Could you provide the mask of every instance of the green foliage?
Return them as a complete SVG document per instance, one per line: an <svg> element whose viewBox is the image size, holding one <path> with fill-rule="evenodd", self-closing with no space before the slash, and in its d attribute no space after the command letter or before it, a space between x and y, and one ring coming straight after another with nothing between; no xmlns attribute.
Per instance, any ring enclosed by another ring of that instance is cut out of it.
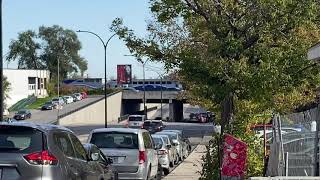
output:
<svg viewBox="0 0 320 180"><path fill-rule="evenodd" d="M58 59L60 62L60 74L61 78L66 78L68 74L80 72L82 75L87 69L87 62L84 58L79 55L79 51L81 48L81 44L77 37L76 33L73 31L68 29L64 29L57 25L50 27L40 26L38 33L34 31L30 30L20 33L17 40L12 40L9 46L9 52L6 58L8 62L14 61L18 61L18 69L48 69L51 73L51 78L55 78L57 75L57 71Z"/></svg>
<svg viewBox="0 0 320 180"><path fill-rule="evenodd" d="M275 112L288 113L297 107L314 100L316 90L319 86L319 68L315 63L308 60L306 56L308 49L320 39L319 17L320 7L319 1L313 0L300 1L296 0L261 0L257 1L247 0L242 1L224 0L215 1L203 0L150 0L150 8L154 19L149 23L147 29L149 33L145 38L138 38L132 30L123 25L123 19L115 19L111 28L125 42L131 53L138 57L143 57L153 61L163 62L168 70L174 68L187 90L186 94L193 103L201 105L211 110L222 111L222 101L231 93L236 97L233 127L229 132L246 141L249 146L249 153L248 176L261 174L261 158L256 150L259 149L247 132L248 126L256 121L255 114Z"/></svg>
<svg viewBox="0 0 320 180"><path fill-rule="evenodd" d="M9 81L8 81L6 76L3 77L2 87L3 85L4 97L4 103L9 97L10 99L9 94L9 93L11 89L11 85Z"/></svg>
<svg viewBox="0 0 320 180"><path fill-rule="evenodd" d="M46 102L51 101L51 99L55 96L47 96L49 97L41 98L37 98L37 100L31 104L26 107L29 109L38 109L42 107L40 106L43 106Z"/></svg>

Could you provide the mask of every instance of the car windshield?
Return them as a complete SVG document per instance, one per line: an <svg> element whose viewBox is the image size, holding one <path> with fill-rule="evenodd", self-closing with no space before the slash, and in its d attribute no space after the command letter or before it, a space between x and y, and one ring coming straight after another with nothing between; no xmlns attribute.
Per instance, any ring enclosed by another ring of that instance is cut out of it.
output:
<svg viewBox="0 0 320 180"><path fill-rule="evenodd" d="M52 105L52 104L51 100L50 102L46 102L45 105Z"/></svg>
<svg viewBox="0 0 320 180"><path fill-rule="evenodd" d="M161 124L161 122L156 122L146 121L145 123L144 121L144 126L147 127L154 127L162 125Z"/></svg>
<svg viewBox="0 0 320 180"><path fill-rule="evenodd" d="M152 137L154 142L156 145L159 144L163 145L163 142L161 138L159 137Z"/></svg>
<svg viewBox="0 0 320 180"><path fill-rule="evenodd" d="M59 101L59 99L55 98L53 99L51 100L53 101Z"/></svg>
<svg viewBox="0 0 320 180"><path fill-rule="evenodd" d="M93 133L92 136L90 143L94 144L99 148L110 148L129 149L138 149L138 135L133 133L112 132L111 132L101 132L97 133Z"/></svg>
<svg viewBox="0 0 320 180"><path fill-rule="evenodd" d="M177 139L177 135L174 133L158 133L161 134L168 135L168 137L172 140Z"/></svg>
<svg viewBox="0 0 320 180"><path fill-rule="evenodd" d="M132 121L142 121L142 117L129 117L129 119L127 120Z"/></svg>
<svg viewBox="0 0 320 180"><path fill-rule="evenodd" d="M38 130L32 128L26 127L12 126L0 125L0 154L1 152L12 153L29 153L33 152L42 151L43 143L43 139L42 141L43 133Z"/></svg>
<svg viewBox="0 0 320 180"><path fill-rule="evenodd" d="M18 114L26 114L28 112L25 110L21 110L16 113Z"/></svg>

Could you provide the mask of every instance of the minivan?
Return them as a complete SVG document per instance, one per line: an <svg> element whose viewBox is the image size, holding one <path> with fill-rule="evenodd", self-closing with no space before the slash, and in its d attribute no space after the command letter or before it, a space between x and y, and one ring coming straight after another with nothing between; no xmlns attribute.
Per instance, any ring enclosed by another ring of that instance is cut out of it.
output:
<svg viewBox="0 0 320 180"><path fill-rule="evenodd" d="M127 126L131 128L142 128L143 124L146 119L146 116L144 115L129 115L128 119L128 123Z"/></svg>
<svg viewBox="0 0 320 180"><path fill-rule="evenodd" d="M158 161L157 152L151 136L148 131L143 129L121 128L103 128L101 129L96 129L91 132L88 138L88 143L95 144L107 157L111 158L113 162L113 166L118 172L119 179L138 179L144 180L152 178L161 178L161 175L157 172L162 168Z"/></svg>
<svg viewBox="0 0 320 180"><path fill-rule="evenodd" d="M107 169L103 169L98 162L92 160L77 137L69 129L59 126L46 124L38 125L31 123L11 122L13 123L0 123L0 179L5 180L34 180L38 179L55 180L83 179L86 180L95 180L108 179L104 176L111 173L106 173Z"/></svg>

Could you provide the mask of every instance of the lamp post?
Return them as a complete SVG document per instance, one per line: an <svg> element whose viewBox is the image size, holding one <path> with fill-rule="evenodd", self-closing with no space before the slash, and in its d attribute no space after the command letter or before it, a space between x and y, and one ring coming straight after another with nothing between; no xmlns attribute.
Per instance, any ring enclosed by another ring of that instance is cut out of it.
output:
<svg viewBox="0 0 320 180"><path fill-rule="evenodd" d="M3 121L4 102L4 97L3 80L3 56L2 52L3 54L2 47L3 49L2 38L2 0L0 0L0 61L1 59L0 64L0 79L1 83L0 90L0 122Z"/></svg>
<svg viewBox="0 0 320 180"><path fill-rule="evenodd" d="M95 36L100 40L103 45L104 51L104 63L105 61L104 68L104 78L105 82L104 87L105 105L105 127L106 129L108 125L107 118L107 79L106 75L107 71L106 73L107 56L107 49L109 42L116 34L116 33L109 37L109 38L106 42L104 41L103 40L99 35L95 33L90 31L85 31L79 30L76 32L80 32L87 33L91 34Z"/></svg>
<svg viewBox="0 0 320 180"><path fill-rule="evenodd" d="M144 110L144 114L147 118L146 105L146 100L145 85L145 66L149 59L145 60L147 61L142 61L139 57L138 61L141 63L142 63L143 67L143 100Z"/></svg>

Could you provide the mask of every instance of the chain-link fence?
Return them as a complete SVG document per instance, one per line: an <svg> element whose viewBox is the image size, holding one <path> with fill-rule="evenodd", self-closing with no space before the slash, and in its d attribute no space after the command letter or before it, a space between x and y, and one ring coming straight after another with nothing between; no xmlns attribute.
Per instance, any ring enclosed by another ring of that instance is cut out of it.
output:
<svg viewBox="0 0 320 180"><path fill-rule="evenodd" d="M316 140L316 122L318 118L318 111L320 111L316 108L304 112L298 113L282 116L278 115L274 116L272 129L269 134L269 139L267 139L267 146L270 151L268 164L267 171L267 176L313 176L316 172L315 159L317 152L315 144Z"/></svg>

